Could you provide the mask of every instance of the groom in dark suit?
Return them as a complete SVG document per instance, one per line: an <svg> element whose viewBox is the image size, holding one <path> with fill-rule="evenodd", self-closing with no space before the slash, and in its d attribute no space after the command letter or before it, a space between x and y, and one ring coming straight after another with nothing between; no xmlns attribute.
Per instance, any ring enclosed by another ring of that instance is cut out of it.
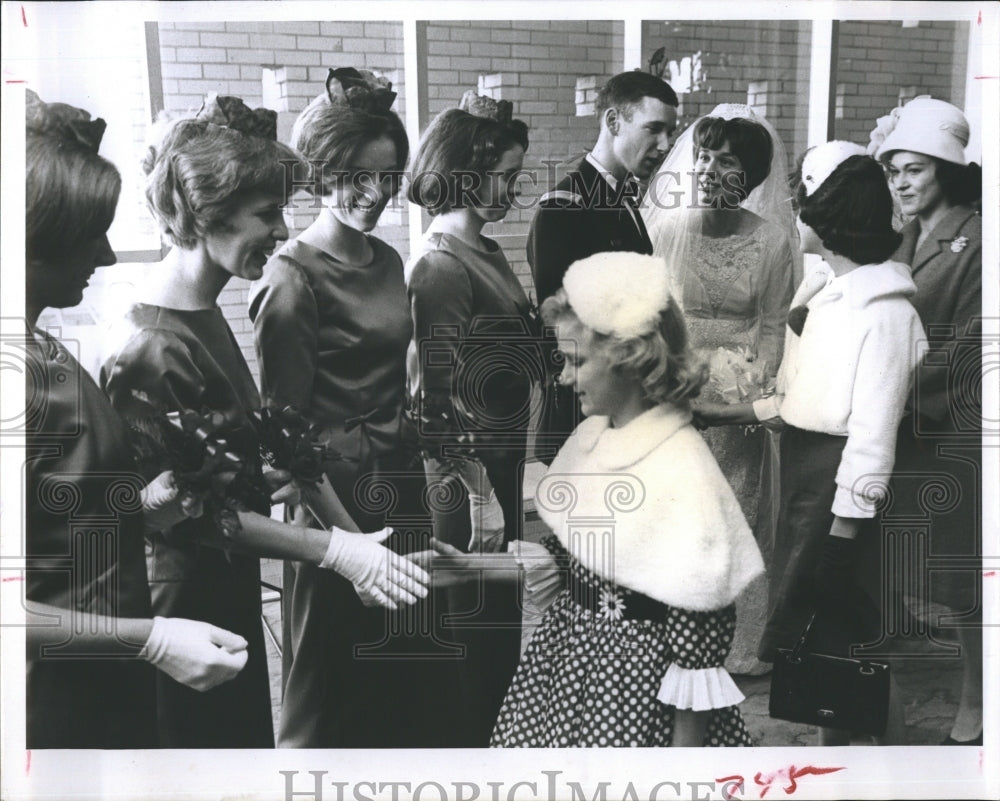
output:
<svg viewBox="0 0 1000 801"><path fill-rule="evenodd" d="M565 272L574 261L604 251L632 251L652 255L652 245L638 210L638 181L649 179L669 149L677 120L678 99L673 89L659 77L639 71L616 74L603 87L596 102L601 132L594 147L556 187L542 196L529 233L527 252L539 305L560 288ZM548 461L579 421L578 405L571 389L560 386L546 396L546 410L539 435L538 456Z"/></svg>

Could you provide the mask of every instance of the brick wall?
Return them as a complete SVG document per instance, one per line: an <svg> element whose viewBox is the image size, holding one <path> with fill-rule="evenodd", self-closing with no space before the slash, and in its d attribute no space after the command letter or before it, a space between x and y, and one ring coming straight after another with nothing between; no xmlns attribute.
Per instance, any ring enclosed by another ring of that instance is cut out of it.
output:
<svg viewBox="0 0 1000 801"><path fill-rule="evenodd" d="M595 116L577 116L576 92L578 78L596 75L602 80L620 71L623 60L623 23L607 21L562 21L454 21L420 24L418 34L426 37L426 64L427 102L421 116L421 131L442 110L456 106L465 90L479 87L481 77L490 76L482 84L493 98L513 101L514 115L529 125L529 147L524 166L537 171L537 184L523 182L521 204L530 208L512 211L502 223L487 226L486 235L496 238L527 289L532 289L524 247L535 200L595 143L599 127ZM556 162L550 169L545 163Z"/></svg>
<svg viewBox="0 0 1000 801"><path fill-rule="evenodd" d="M680 67L682 60L700 54L700 73L688 78L686 70L681 70L683 80L671 82L681 101L678 133L720 103L749 103L764 113L780 135L788 153L790 168L807 143L810 23L806 21L647 21L642 24L642 52L644 68L658 48L665 47L664 60Z"/></svg>
<svg viewBox="0 0 1000 801"><path fill-rule="evenodd" d="M420 105L422 131L437 113L457 104L465 90L482 86L495 98L513 101L516 116L528 123L530 144L525 166L537 168L538 183L524 182L522 204L528 206L591 147L599 131L595 115L578 116L576 89L580 77L597 76L597 84L620 70L623 59L623 23L605 21L450 21L420 23L417 29L425 59L425 89ZM403 71L402 23L364 22L161 23L159 30L164 106L170 112L197 108L207 92L239 95L250 105L262 104L264 69L275 70L283 83L280 94L281 128L288 129L291 119L322 89L328 67L353 65L388 76L399 94L395 108L402 118L406 86ZM486 234L498 238L526 289L532 289L524 245L533 210L514 210L503 223L488 226ZM219 299L255 374L251 327L246 317L247 283L234 279ZM376 232L408 258L409 234L405 202L388 209ZM289 210L292 234L306 226L317 212L302 202Z"/></svg>
<svg viewBox="0 0 1000 801"><path fill-rule="evenodd" d="M915 27L903 28L900 22L874 21L846 21L841 23L835 81L838 85L838 105L842 107L842 116L835 120L835 137L867 144L876 119L900 104L900 89L905 88L908 97L926 93L964 108L965 78L969 33L967 22L922 21Z"/></svg>
<svg viewBox="0 0 1000 801"><path fill-rule="evenodd" d="M401 22L206 22L160 23L159 36L164 108L172 112L198 108L207 92L240 96L250 106L262 105L264 69L278 70L282 83L279 129L287 133L296 114L324 89L328 68L346 66L369 70L389 78L398 94L394 109L404 121L403 27ZM252 325L247 316L248 281L233 279L218 300L255 375L259 375L253 345ZM403 202L398 209L388 209L375 232L399 250L405 259L409 251L408 221ZM317 213L309 198L291 203L287 215L291 237L309 225Z"/></svg>
<svg viewBox="0 0 1000 801"><path fill-rule="evenodd" d="M402 22L328 22L306 21L302 22L218 22L160 23L159 30L163 83L164 105L169 110L197 109L206 93L215 91L238 95L251 105L260 105L262 97L262 67L284 67L289 80L289 111L298 112L322 89L329 67L352 66L388 75L401 87L403 63ZM403 115L403 104L397 103L396 111Z"/></svg>
<svg viewBox="0 0 1000 801"><path fill-rule="evenodd" d="M496 21L423 21L416 26L422 82L418 103L421 132L438 112L457 104L465 90L476 87L495 98L513 101L516 116L528 123L530 144L525 166L536 169L537 183L522 183L524 210L514 210L503 223L488 226L485 233L498 239L526 288L532 288L524 248L534 200L569 169L597 139L598 123L581 88L598 89L624 62L624 24L619 21ZM399 22L315 22L164 23L158 26L165 109L196 109L207 92L237 94L253 105L262 103L266 68L282 81L275 102L282 111L279 127L287 132L295 115L323 88L328 66L357 66L388 76L398 93L395 109L403 117L407 84L404 74L403 25ZM807 145L810 21L647 21L640 26L643 68L655 50L664 47L668 77L681 96L681 129L722 102L751 103L765 112L785 142L790 166ZM900 89L929 93L962 105L968 32L967 23L921 22L917 27L903 28L899 22L842 22L835 80L842 90L834 129L838 137L864 142L875 118L899 103ZM246 283L234 281L219 299L255 373L251 326L246 317ZM376 232L408 258L409 238L406 204L402 198L386 212ZM317 210L301 204L290 211L293 233L309 224Z"/></svg>

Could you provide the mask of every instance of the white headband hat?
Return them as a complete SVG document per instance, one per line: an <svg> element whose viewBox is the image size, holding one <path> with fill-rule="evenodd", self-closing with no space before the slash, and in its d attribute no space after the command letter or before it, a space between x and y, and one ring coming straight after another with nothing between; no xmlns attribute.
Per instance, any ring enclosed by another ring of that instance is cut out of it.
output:
<svg viewBox="0 0 1000 801"><path fill-rule="evenodd" d="M577 261L570 265L563 279L563 286L570 304L580 321L586 326L599 333L624 338L631 338L650 333L658 323L661 312L666 308L671 297L667 267L662 258L630 252L602 252Z"/></svg>
<svg viewBox="0 0 1000 801"><path fill-rule="evenodd" d="M970 138L969 123L961 110L947 102L923 95L915 98L902 107L896 108L888 115L878 119L875 129L871 132L869 150L877 159L899 150L914 152L934 157L964 166L968 163L964 154Z"/></svg>
<svg viewBox="0 0 1000 801"><path fill-rule="evenodd" d="M817 146L808 151L802 163L801 176L807 197L812 195L835 170L838 166L851 157L859 155L863 156L867 155L865 148L854 143L839 140L835 140Z"/></svg>

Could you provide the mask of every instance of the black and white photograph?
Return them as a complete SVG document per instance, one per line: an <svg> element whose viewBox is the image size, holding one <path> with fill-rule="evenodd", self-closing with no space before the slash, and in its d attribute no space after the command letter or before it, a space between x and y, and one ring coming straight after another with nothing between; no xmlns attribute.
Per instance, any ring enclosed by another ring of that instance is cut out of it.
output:
<svg viewBox="0 0 1000 801"><path fill-rule="evenodd" d="M0 374L0 671L4 800L549 801L1000 798L1000 170L1000 2L549 1L3 2Z"/></svg>

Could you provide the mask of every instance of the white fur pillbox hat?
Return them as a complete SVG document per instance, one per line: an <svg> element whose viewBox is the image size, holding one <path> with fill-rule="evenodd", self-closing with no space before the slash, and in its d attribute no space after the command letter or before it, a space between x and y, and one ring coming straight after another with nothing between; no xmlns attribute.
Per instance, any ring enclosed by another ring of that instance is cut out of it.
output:
<svg viewBox="0 0 1000 801"><path fill-rule="evenodd" d="M654 329L671 298L667 267L663 258L629 252L602 252L574 262L564 276L563 284L569 303L582 323L596 332L625 339L645 335Z"/></svg>

